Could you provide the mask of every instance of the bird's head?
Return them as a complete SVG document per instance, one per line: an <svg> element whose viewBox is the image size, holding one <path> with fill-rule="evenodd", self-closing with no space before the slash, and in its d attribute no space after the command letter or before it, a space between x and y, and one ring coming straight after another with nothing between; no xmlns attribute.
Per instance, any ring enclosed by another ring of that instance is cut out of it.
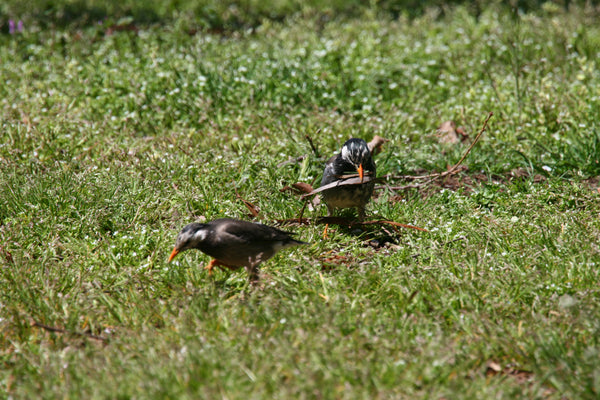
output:
<svg viewBox="0 0 600 400"><path fill-rule="evenodd" d="M363 139L353 138L346 141L342 147L341 152L341 157L344 163L351 164L358 173L361 180L361 182L366 171L374 172L373 164L370 151L366 142Z"/></svg>
<svg viewBox="0 0 600 400"><path fill-rule="evenodd" d="M192 223L185 226L177 236L175 247L172 252L167 262L171 262L178 253L192 248L196 248L208 238L210 228L208 224Z"/></svg>

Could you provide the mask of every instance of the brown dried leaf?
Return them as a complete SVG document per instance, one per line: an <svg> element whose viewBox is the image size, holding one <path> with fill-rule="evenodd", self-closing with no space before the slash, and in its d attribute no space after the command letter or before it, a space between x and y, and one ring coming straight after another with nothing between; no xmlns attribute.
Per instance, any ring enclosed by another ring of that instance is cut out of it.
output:
<svg viewBox="0 0 600 400"><path fill-rule="evenodd" d="M510 377L516 380L520 384L524 384L532 380L533 374L531 371L527 371L516 368L512 365L508 365L503 368L498 362L491 360L486 363L486 369L485 373L487 377L491 377L499 375L504 376Z"/></svg>
<svg viewBox="0 0 600 400"><path fill-rule="evenodd" d="M459 136L460 134L461 141L465 141L469 137L468 135L462 126L460 126L456 128L456 132Z"/></svg>
<svg viewBox="0 0 600 400"><path fill-rule="evenodd" d="M461 141L460 140L456 131L456 125L454 121L445 121L438 127L437 131L437 135L441 143L455 144Z"/></svg>
<svg viewBox="0 0 600 400"><path fill-rule="evenodd" d="M286 186L281 189L280 188L280 192L285 192L287 191L292 192L298 194L305 194L309 193L313 191L313 187L309 184L302 182L298 182L296 183L295 183L290 186Z"/></svg>
<svg viewBox="0 0 600 400"><path fill-rule="evenodd" d="M258 217L260 209L255 205L247 201L242 199L242 200L249 211L253 217Z"/></svg>
<svg viewBox="0 0 600 400"><path fill-rule="evenodd" d="M0 244L0 254L2 254L5 259L7 263L12 264L14 263L13 257L11 253L2 246Z"/></svg>
<svg viewBox="0 0 600 400"><path fill-rule="evenodd" d="M501 372L502 368L499 363L491 360L487 363L486 370L486 375L489 376L493 376Z"/></svg>
<svg viewBox="0 0 600 400"><path fill-rule="evenodd" d="M302 182L297 182L292 185L292 187L296 189L300 192L305 193L309 193L313 191L313 187L309 184Z"/></svg>
<svg viewBox="0 0 600 400"><path fill-rule="evenodd" d="M382 150L382 145L390 140L386 139L377 135L375 135L372 140L367 143L368 147L372 155L379 154Z"/></svg>
<svg viewBox="0 0 600 400"><path fill-rule="evenodd" d="M329 271L334 269L340 266L346 265L346 266L352 263L352 261L349 256L337 254L333 254L326 257L320 257L321 267L321 271Z"/></svg>
<svg viewBox="0 0 600 400"><path fill-rule="evenodd" d="M437 135L439 138L440 143L456 144L460 142L464 141L469 138L463 127L457 127L454 121L449 120L444 122L438 127L437 131Z"/></svg>
<svg viewBox="0 0 600 400"><path fill-rule="evenodd" d="M526 178L530 176L529 172L525 169L521 167L519 167L510 171L509 176L517 179Z"/></svg>
<svg viewBox="0 0 600 400"><path fill-rule="evenodd" d="M302 195L300 199L305 201L305 203L300 214L299 218L301 218L305 207L308 205L309 210L313 211L321 202L320 197L316 196L309 200L304 198L313 191L313 187L310 184L302 182L297 182L290 186L286 186L281 189L280 188L280 192L292 192L293 194L297 194Z"/></svg>
<svg viewBox="0 0 600 400"><path fill-rule="evenodd" d="M237 191L236 189L236 196L242 201L249 211L250 212L250 216L255 218L259 216L260 211L259 207L241 197Z"/></svg>

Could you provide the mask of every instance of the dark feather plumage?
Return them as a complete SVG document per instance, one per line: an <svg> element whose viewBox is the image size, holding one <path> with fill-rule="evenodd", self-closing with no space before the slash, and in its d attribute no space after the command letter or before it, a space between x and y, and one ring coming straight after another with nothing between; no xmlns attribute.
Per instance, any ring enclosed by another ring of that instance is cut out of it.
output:
<svg viewBox="0 0 600 400"><path fill-rule="evenodd" d="M247 269L252 281L258 279L258 265L272 257L278 251L284 248L307 243L292 238L293 233L288 232L272 227L258 223L254 223L235 219L224 218L205 223L192 223L184 227L178 235L174 249L169 259L170 262L178 253L193 248L198 249L216 260L207 268L212 271L212 265L225 266L233 270L243 267Z"/></svg>
<svg viewBox="0 0 600 400"><path fill-rule="evenodd" d="M345 142L339 154L332 157L327 161L320 186L324 186L336 181L343 180L345 175L355 176L362 169L363 173L371 178L367 182L354 185L346 185L333 187L322 192L322 197L328 208L328 216L333 215L333 210L337 208L347 208L356 207L357 209L359 220L363 221L365 214L365 208L372 195L374 187L376 174L376 167L366 142L362 139L352 138Z"/></svg>

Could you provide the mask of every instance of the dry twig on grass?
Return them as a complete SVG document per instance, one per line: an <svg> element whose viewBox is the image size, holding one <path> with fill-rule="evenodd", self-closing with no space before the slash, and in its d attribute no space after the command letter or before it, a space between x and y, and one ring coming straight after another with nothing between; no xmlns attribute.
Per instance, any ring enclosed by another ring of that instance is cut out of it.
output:
<svg viewBox="0 0 600 400"><path fill-rule="evenodd" d="M390 190L402 190L412 188L420 188L432 182L436 179L445 177L456 173L459 171L459 167L466 158L487 128L488 122L493 115L493 112L489 112L480 130L466 151L455 165L446 171L439 173L430 174L418 176L406 176L392 177L398 179L417 180L426 179L426 181L420 183L402 186L391 187L387 186Z"/></svg>
<svg viewBox="0 0 600 400"><path fill-rule="evenodd" d="M305 138L308 142L315 156L315 157L319 158L320 157L317 149L310 135L306 134L305 137ZM318 135L321 130L320 127L316 132Z"/></svg>
<svg viewBox="0 0 600 400"><path fill-rule="evenodd" d="M97 335L87 332L80 332L72 331L65 329L51 326L47 325L34 321L32 324L32 326L40 328L47 331L56 333L67 334L76 336L85 337L96 340L101 341L106 341L109 339L105 337Z"/></svg>

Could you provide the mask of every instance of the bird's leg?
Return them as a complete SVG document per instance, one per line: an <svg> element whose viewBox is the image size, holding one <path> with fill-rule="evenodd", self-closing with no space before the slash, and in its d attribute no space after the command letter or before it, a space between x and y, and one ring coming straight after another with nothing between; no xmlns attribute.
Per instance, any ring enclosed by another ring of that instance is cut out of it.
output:
<svg viewBox="0 0 600 400"><path fill-rule="evenodd" d="M328 237L328 235L327 235L329 224L325 224L327 225L325 227L322 235L323 239L329 238Z"/></svg>
<svg viewBox="0 0 600 400"><path fill-rule="evenodd" d="M212 276L214 267L218 267L224 271L226 271L225 267L229 269L230 270L234 270L235 268L225 264L220 261L216 259L214 259L210 261L208 265L203 268L209 271L208 272L209 276Z"/></svg>
<svg viewBox="0 0 600 400"><path fill-rule="evenodd" d="M327 217L333 217L334 207L329 207L331 206L327 205L327 211L328 209ZM325 228L322 235L323 239L325 239L328 237L327 233L329 224L326 224Z"/></svg>
<svg viewBox="0 0 600 400"><path fill-rule="evenodd" d="M332 217L334 213L334 209L336 208L332 207L329 207L331 206L327 205L327 212L328 210L327 215L328 217Z"/></svg>
<svg viewBox="0 0 600 400"><path fill-rule="evenodd" d="M212 276L214 267L217 266L219 266L218 262L216 259L212 259L209 263L209 264L204 267L205 270L208 270L208 275L211 276Z"/></svg>
<svg viewBox="0 0 600 400"><path fill-rule="evenodd" d="M363 222L365 218L365 207L363 206L358 206L357 209L358 218L360 222Z"/></svg>
<svg viewBox="0 0 600 400"><path fill-rule="evenodd" d="M257 265L255 265L246 268L249 275L249 281L251 285L255 285L259 280L259 270Z"/></svg>

